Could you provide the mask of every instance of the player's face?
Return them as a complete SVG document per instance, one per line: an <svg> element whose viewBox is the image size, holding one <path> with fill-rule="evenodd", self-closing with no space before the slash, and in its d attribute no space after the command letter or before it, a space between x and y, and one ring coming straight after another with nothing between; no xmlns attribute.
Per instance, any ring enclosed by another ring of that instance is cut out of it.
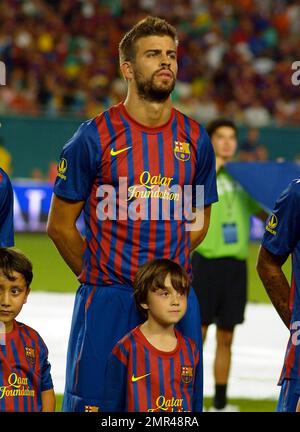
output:
<svg viewBox="0 0 300 432"><path fill-rule="evenodd" d="M226 126L221 126L215 130L215 131L212 135L211 140L216 156L226 160L230 160L234 155L236 151L237 147L237 139L236 135L235 130L230 127Z"/></svg>
<svg viewBox="0 0 300 432"><path fill-rule="evenodd" d="M4 323L6 328L6 332L10 332L13 328L13 321L20 312L23 306L26 302L30 290L27 288L25 280L23 275L13 270L11 281L0 271L0 320Z"/></svg>
<svg viewBox="0 0 300 432"><path fill-rule="evenodd" d="M149 291L147 301L147 305L143 305L148 311L148 319L156 322L165 327L176 324L184 315L186 311L187 305L187 297L186 293L179 292L174 289L172 285L170 275L167 275L165 281L165 288L154 291Z"/></svg>
<svg viewBox="0 0 300 432"><path fill-rule="evenodd" d="M135 82L138 94L142 98L149 101L160 102L166 101L174 88L177 74L177 66L176 45L170 36L147 36L139 39L136 43L136 54L135 59L132 63L133 74L133 78Z"/></svg>

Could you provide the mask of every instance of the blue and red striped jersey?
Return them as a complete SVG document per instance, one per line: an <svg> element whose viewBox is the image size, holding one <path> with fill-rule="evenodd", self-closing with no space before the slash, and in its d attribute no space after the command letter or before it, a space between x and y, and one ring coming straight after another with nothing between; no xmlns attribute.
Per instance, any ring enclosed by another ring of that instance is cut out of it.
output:
<svg viewBox="0 0 300 432"><path fill-rule="evenodd" d="M13 213L13 191L10 180L8 176L3 169L0 168L0 247L10 247L14 245L14 236Z"/></svg>
<svg viewBox="0 0 300 432"><path fill-rule="evenodd" d="M112 412L198 412L202 410L202 374L199 362L199 352L194 341L184 336L176 328L177 345L174 351L170 352L160 351L150 344L143 334L138 326L116 344L107 362L102 410Z"/></svg>
<svg viewBox="0 0 300 432"><path fill-rule="evenodd" d="M54 188L54 194L67 200L85 201L84 210L85 230L85 248L83 260L83 270L79 278L82 283L88 283L96 285L123 284L131 285L137 270L143 263L155 258L168 258L180 263L190 274L190 232L186 230L187 220L185 203L189 202L194 207L201 207L201 200L197 201L202 192L200 185L204 185L204 204L209 205L217 200L214 151L205 129L196 122L174 109L168 122L163 126L152 128L141 125L128 115L123 103L119 103L90 121L84 122L63 149L58 169L58 174Z"/></svg>
<svg viewBox="0 0 300 432"><path fill-rule="evenodd" d="M263 238L262 245L273 254L278 255L283 255L292 254L292 277L289 304L291 312L290 336L286 351L284 364L279 382L280 385L285 378L300 379L300 222L300 179L293 181L285 191L281 195L277 201L273 211L268 220L266 227L266 231Z"/></svg>
<svg viewBox="0 0 300 432"><path fill-rule="evenodd" d="M14 326L12 332L5 334L5 338L0 345L0 412L40 412L42 408L41 392L45 391L53 388L52 380L50 372L51 365L48 361L48 351L44 342L40 336L36 331L24 324L14 321Z"/></svg>

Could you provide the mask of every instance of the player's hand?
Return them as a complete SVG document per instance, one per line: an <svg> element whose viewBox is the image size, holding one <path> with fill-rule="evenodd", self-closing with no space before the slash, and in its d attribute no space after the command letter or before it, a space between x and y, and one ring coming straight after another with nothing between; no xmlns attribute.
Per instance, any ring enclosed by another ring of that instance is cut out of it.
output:
<svg viewBox="0 0 300 432"><path fill-rule="evenodd" d="M300 412L300 397L299 397L296 409L296 412Z"/></svg>

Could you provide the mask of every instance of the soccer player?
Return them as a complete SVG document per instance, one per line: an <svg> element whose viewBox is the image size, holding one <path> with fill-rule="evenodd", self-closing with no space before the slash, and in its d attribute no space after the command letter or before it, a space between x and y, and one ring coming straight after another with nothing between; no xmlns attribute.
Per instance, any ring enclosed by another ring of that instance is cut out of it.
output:
<svg viewBox="0 0 300 432"><path fill-rule="evenodd" d="M68 350L66 383L63 406L63 411L80 411L101 409L101 393L103 389L104 371L108 356L116 342L142 321L132 300L132 283L138 268L146 262L155 258L169 258L177 262L190 272L190 252L204 237L208 229L211 203L217 200L214 152L205 129L196 122L173 108L170 95L175 85L177 70L177 37L175 29L161 18L149 17L135 25L123 38L119 47L121 69L129 87L126 100L82 124L63 150L60 160L48 222L48 232L62 256L81 282L76 297ZM196 297L192 290L189 297L187 315L178 325L185 336L193 336L201 349L200 315ZM180 199L187 187L196 215L194 224L189 224L184 207L185 199ZM84 241L76 227L76 221L82 209L86 224ZM198 199L200 185L204 185L204 208ZM202 217L204 224L198 223Z"/></svg>
<svg viewBox="0 0 300 432"><path fill-rule="evenodd" d="M217 325L216 338L217 344L214 365L215 391L211 411L236 411L238 407L227 404L227 386L229 377L231 361L231 349L235 326L243 322L246 302L246 286L247 282L246 267L246 261L248 250L250 223L250 216L255 214L264 219L268 216L260 207L226 171L226 163L233 159L237 146L237 132L235 124L229 119L216 119L206 127L216 154L217 184L219 200L212 208L210 229L205 239L195 250L192 257L193 279L193 286L199 299L202 321L202 329L203 341L206 336L208 327L213 323Z"/></svg>
<svg viewBox="0 0 300 432"><path fill-rule="evenodd" d="M33 275L31 262L20 252L12 249L0 248L0 412L50 412L55 410L55 398L48 359L48 351L44 342L38 333L28 326L15 320L27 300Z"/></svg>
<svg viewBox="0 0 300 432"><path fill-rule="evenodd" d="M103 399L104 403L103 407L104 411L125 412L169 412L202 411L202 404L201 385L202 379L201 368L199 364L199 352L194 341L182 335L174 326L184 316L187 306L187 298L189 290L189 279L185 270L176 263L166 259L158 259L145 264L139 269L134 282L134 297L136 305L146 319L144 323L134 329L116 344L108 361L106 372L106 381Z"/></svg>
<svg viewBox="0 0 300 432"><path fill-rule="evenodd" d="M295 412L298 404L298 412L300 408L300 367L299 363L300 345L299 333L300 321L300 226L300 179L291 182L289 186L281 195L277 201L267 223L258 257L257 268L258 273L272 302L283 322L290 331L290 338L288 343L283 367L279 381L281 388L277 411L284 412ZM283 265L291 253L292 257L292 280L290 286L282 270Z"/></svg>
<svg viewBox="0 0 300 432"><path fill-rule="evenodd" d="M8 176L3 169L0 168L0 247L10 247L14 245L14 237L13 214L13 192L10 180Z"/></svg>

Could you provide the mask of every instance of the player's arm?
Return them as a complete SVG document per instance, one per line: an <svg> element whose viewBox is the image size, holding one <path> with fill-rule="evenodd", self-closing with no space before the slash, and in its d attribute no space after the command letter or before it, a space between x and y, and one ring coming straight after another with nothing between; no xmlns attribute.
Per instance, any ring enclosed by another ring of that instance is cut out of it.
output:
<svg viewBox="0 0 300 432"><path fill-rule="evenodd" d="M264 246L261 246L259 252L257 264L257 271L269 297L274 306L285 325L289 328L291 319L291 314L289 308L290 287L285 275L282 270L283 265L287 259L289 255L275 255L267 250Z"/></svg>
<svg viewBox="0 0 300 432"><path fill-rule="evenodd" d="M41 393L42 401L42 412L54 412L55 410L56 403L55 394L53 389L49 389L49 390L44 391Z"/></svg>
<svg viewBox="0 0 300 432"><path fill-rule="evenodd" d="M47 235L51 238L62 257L77 277L82 272L82 259L84 247L84 241L76 226L76 222L84 205L84 201L71 201L63 199L54 194L53 193L47 226Z"/></svg>
<svg viewBox="0 0 300 432"><path fill-rule="evenodd" d="M202 209L193 208L193 213L196 215L193 221L190 225L190 233L191 247L191 251L195 249L204 239L207 233L210 223L211 205L207 205Z"/></svg>
<svg viewBox="0 0 300 432"><path fill-rule="evenodd" d="M300 399L299 397L296 409L296 412L300 412Z"/></svg>

